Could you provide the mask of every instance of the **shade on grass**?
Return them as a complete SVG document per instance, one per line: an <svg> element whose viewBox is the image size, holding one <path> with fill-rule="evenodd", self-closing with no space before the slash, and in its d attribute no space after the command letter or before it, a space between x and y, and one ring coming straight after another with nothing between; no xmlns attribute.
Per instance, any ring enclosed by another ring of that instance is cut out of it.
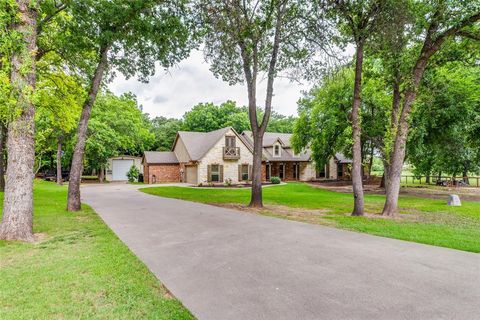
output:
<svg viewBox="0 0 480 320"><path fill-rule="evenodd" d="M353 217L349 215L353 207L353 200L351 195L346 193L340 193L313 187L302 183L291 183L279 186L263 188L264 200L265 205L280 205L293 208L328 210L326 213L306 219L304 215L296 215L294 209L290 215L278 214L273 210L266 210L261 213L299 221L330 225L340 228L393 238L446 247L475 252L480 252L480 202L463 202L462 207L450 207L446 205L446 200L439 200L401 195L399 203L402 215L401 219L384 219L379 216L373 217ZM176 187L155 187L141 189L141 191L154 195L206 203L224 203L247 204L250 196L250 189L208 189ZM371 214L380 214L384 201L384 195L365 195L366 211Z"/></svg>
<svg viewBox="0 0 480 320"><path fill-rule="evenodd" d="M166 291L149 271L112 232L91 208L84 206L79 213L66 213L66 188L47 182L36 182L34 198L34 233L41 233L44 239L35 244L0 241L0 319L49 319L53 318L70 319L193 319L189 312L183 307L179 301L168 297Z"/></svg>

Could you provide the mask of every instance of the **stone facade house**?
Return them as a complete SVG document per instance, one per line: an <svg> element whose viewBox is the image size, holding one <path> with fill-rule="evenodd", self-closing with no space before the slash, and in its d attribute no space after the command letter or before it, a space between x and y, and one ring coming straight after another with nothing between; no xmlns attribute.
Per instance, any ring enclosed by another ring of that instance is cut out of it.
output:
<svg viewBox="0 0 480 320"><path fill-rule="evenodd" d="M296 154L291 145L290 141L292 134L277 133L265 132L263 140L263 150L262 175L264 180L268 180L274 176L278 177L283 181L310 181L316 179L316 172L314 163L311 160L311 155L309 150ZM253 149L253 137L251 131L243 131L242 137Z"/></svg>
<svg viewBox="0 0 480 320"><path fill-rule="evenodd" d="M336 153L333 157L332 156L322 170L318 170L316 178L319 180L323 179L328 180L351 180L351 165L353 161L345 156L341 153Z"/></svg>
<svg viewBox="0 0 480 320"><path fill-rule="evenodd" d="M178 182L184 182L192 184L225 183L235 184L251 181L253 157L252 151L253 147L252 133L248 131L238 134L231 126L210 132L191 132L181 131L177 133L171 152L145 152L142 163L145 183ZM335 179L347 177L348 165L348 159L339 154L332 158L323 172L317 172L309 150L296 154L293 150L290 143L291 134L275 133L265 133L262 160L262 174L263 180L268 181L270 177L277 176L283 181L308 181L320 179Z"/></svg>
<svg viewBox="0 0 480 320"><path fill-rule="evenodd" d="M192 184L221 183L229 182L233 184L249 181L251 176L251 165L253 161L253 156L250 148L233 128L229 127L210 132L190 132L182 131L178 132L171 152L146 152L143 159L144 171L144 181L148 183L171 182L184 182ZM174 170L179 174L173 174Z"/></svg>

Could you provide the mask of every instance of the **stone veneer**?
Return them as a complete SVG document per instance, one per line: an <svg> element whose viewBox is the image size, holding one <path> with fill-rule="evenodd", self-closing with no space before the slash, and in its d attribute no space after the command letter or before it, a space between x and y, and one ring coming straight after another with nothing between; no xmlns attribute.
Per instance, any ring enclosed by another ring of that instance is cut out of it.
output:
<svg viewBox="0 0 480 320"><path fill-rule="evenodd" d="M225 145L225 138L223 137L216 143L198 163L198 168L197 183L207 183L208 179L207 175L208 173L208 165L216 164L223 165L224 175L224 181L231 179L232 183L238 183L238 165L243 164L253 164L253 156L250 151L236 135L231 129L225 135L235 135L236 137L236 147L240 147L240 159L236 160L223 160L223 148Z"/></svg>

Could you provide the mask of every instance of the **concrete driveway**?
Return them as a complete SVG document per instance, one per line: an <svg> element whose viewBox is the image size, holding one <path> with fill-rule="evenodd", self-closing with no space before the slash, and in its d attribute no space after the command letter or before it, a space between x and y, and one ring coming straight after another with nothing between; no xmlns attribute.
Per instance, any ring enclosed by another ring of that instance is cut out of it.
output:
<svg viewBox="0 0 480 320"><path fill-rule="evenodd" d="M168 289L199 319L276 319L480 319L480 255L454 250L401 241L251 214L207 205L147 195L136 190L138 186L111 184L82 187L82 200L92 206L112 229L149 268Z"/></svg>

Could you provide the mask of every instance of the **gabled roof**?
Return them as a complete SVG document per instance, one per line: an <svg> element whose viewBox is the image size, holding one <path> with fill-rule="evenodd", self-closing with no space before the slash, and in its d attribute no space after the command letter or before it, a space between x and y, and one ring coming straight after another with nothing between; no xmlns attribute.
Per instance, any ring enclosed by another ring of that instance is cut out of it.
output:
<svg viewBox="0 0 480 320"><path fill-rule="evenodd" d="M292 134L282 133L265 132L263 140L263 156L266 160L271 161L309 161L311 157L311 154L309 150L304 151L299 154L293 155L293 150L290 141ZM253 147L252 131L244 131L241 135L246 142L252 147ZM281 157L273 157L273 146L277 141L282 145Z"/></svg>
<svg viewBox="0 0 480 320"><path fill-rule="evenodd" d="M334 156L338 163L351 163L353 162L352 159L346 157L344 154L340 153L336 153L335 156Z"/></svg>
<svg viewBox="0 0 480 320"><path fill-rule="evenodd" d="M145 151L144 154L143 162L149 164L178 164L179 162L174 152L169 151L165 152L153 151Z"/></svg>
<svg viewBox="0 0 480 320"><path fill-rule="evenodd" d="M209 150L213 148L216 143L229 131L232 130L239 139L251 150L250 146L243 140L241 136L236 133L234 129L230 127L226 127L214 131L208 132L201 132L179 131L176 138L172 149L174 149L178 139L180 138L184 144L187 151L190 157L190 161L197 161L201 159Z"/></svg>

